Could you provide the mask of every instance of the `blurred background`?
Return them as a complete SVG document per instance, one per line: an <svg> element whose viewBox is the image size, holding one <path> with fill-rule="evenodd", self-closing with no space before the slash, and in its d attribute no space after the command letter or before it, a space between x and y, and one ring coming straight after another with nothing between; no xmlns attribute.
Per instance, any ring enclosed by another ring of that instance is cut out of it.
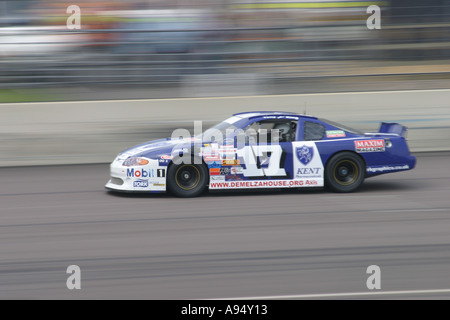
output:
<svg viewBox="0 0 450 320"><path fill-rule="evenodd" d="M93 1L3 0L0 4L0 102L18 102L22 101L192 97L244 95L438 88L448 88L450 75L448 60L450 52L450 0L325 1L265 0L129 0ZM378 5L381 9L381 30L369 30L365 24L369 16L366 12L369 5ZM76 4L81 8L81 30L67 30L66 22L70 15L66 11L69 6Z"/></svg>
<svg viewBox="0 0 450 320"><path fill-rule="evenodd" d="M96 1L0 0L0 166L81 163L108 163L119 151L141 142L169 137L175 128L193 129L193 120L202 120L204 129L238 112L257 110L278 110L298 112L328 118L365 132L376 132L381 121L399 122L409 127L409 144L413 152L450 150L450 64L450 0L413 0L359 1L337 0L124 0ZM371 4L381 9L381 29L370 30L367 26ZM69 30L67 23L72 13L66 9L75 4L81 9L80 29Z"/></svg>

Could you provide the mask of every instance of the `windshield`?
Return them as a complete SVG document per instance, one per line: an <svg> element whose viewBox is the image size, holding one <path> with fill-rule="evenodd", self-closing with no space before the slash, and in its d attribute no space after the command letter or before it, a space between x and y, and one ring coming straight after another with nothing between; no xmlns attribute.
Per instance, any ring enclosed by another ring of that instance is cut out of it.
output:
<svg viewBox="0 0 450 320"><path fill-rule="evenodd" d="M204 142L215 142L219 143L223 142L225 138L232 136L233 134L238 128L235 123L245 119L233 117L222 122L208 129L200 135L196 136L196 139L200 139Z"/></svg>

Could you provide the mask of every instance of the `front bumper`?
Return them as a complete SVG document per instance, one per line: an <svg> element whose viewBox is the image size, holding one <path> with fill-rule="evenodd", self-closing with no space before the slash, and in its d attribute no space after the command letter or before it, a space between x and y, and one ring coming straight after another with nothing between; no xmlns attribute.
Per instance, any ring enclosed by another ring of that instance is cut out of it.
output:
<svg viewBox="0 0 450 320"><path fill-rule="evenodd" d="M160 166L158 160L148 159L149 164L145 166L141 166L127 167L122 165L124 160L115 159L110 166L110 179L105 186L105 188L112 191L127 192L166 192L166 176L167 166Z"/></svg>

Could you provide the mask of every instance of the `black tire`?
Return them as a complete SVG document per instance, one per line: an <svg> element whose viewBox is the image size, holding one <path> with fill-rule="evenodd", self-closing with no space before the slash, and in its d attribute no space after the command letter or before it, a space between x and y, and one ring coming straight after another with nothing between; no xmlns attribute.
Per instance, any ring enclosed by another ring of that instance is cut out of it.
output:
<svg viewBox="0 0 450 320"><path fill-rule="evenodd" d="M364 181L365 177L365 170L366 170L364 161L356 154L352 152L342 152L331 157L326 166L325 171L325 186L332 191L342 193L352 192L358 189Z"/></svg>
<svg viewBox="0 0 450 320"><path fill-rule="evenodd" d="M173 164L168 168L167 179L167 186L169 191L173 194L178 197L195 197L201 195L205 188L207 184L208 178L208 171L205 165L201 164Z"/></svg>

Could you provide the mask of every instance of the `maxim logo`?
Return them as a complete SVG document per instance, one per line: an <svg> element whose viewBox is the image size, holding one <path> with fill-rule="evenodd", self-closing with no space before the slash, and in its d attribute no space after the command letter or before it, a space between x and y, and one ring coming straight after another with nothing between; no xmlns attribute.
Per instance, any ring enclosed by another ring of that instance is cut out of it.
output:
<svg viewBox="0 0 450 320"><path fill-rule="evenodd" d="M367 140L355 141L355 146L356 152L384 152L385 150L385 142L382 138L377 140Z"/></svg>

